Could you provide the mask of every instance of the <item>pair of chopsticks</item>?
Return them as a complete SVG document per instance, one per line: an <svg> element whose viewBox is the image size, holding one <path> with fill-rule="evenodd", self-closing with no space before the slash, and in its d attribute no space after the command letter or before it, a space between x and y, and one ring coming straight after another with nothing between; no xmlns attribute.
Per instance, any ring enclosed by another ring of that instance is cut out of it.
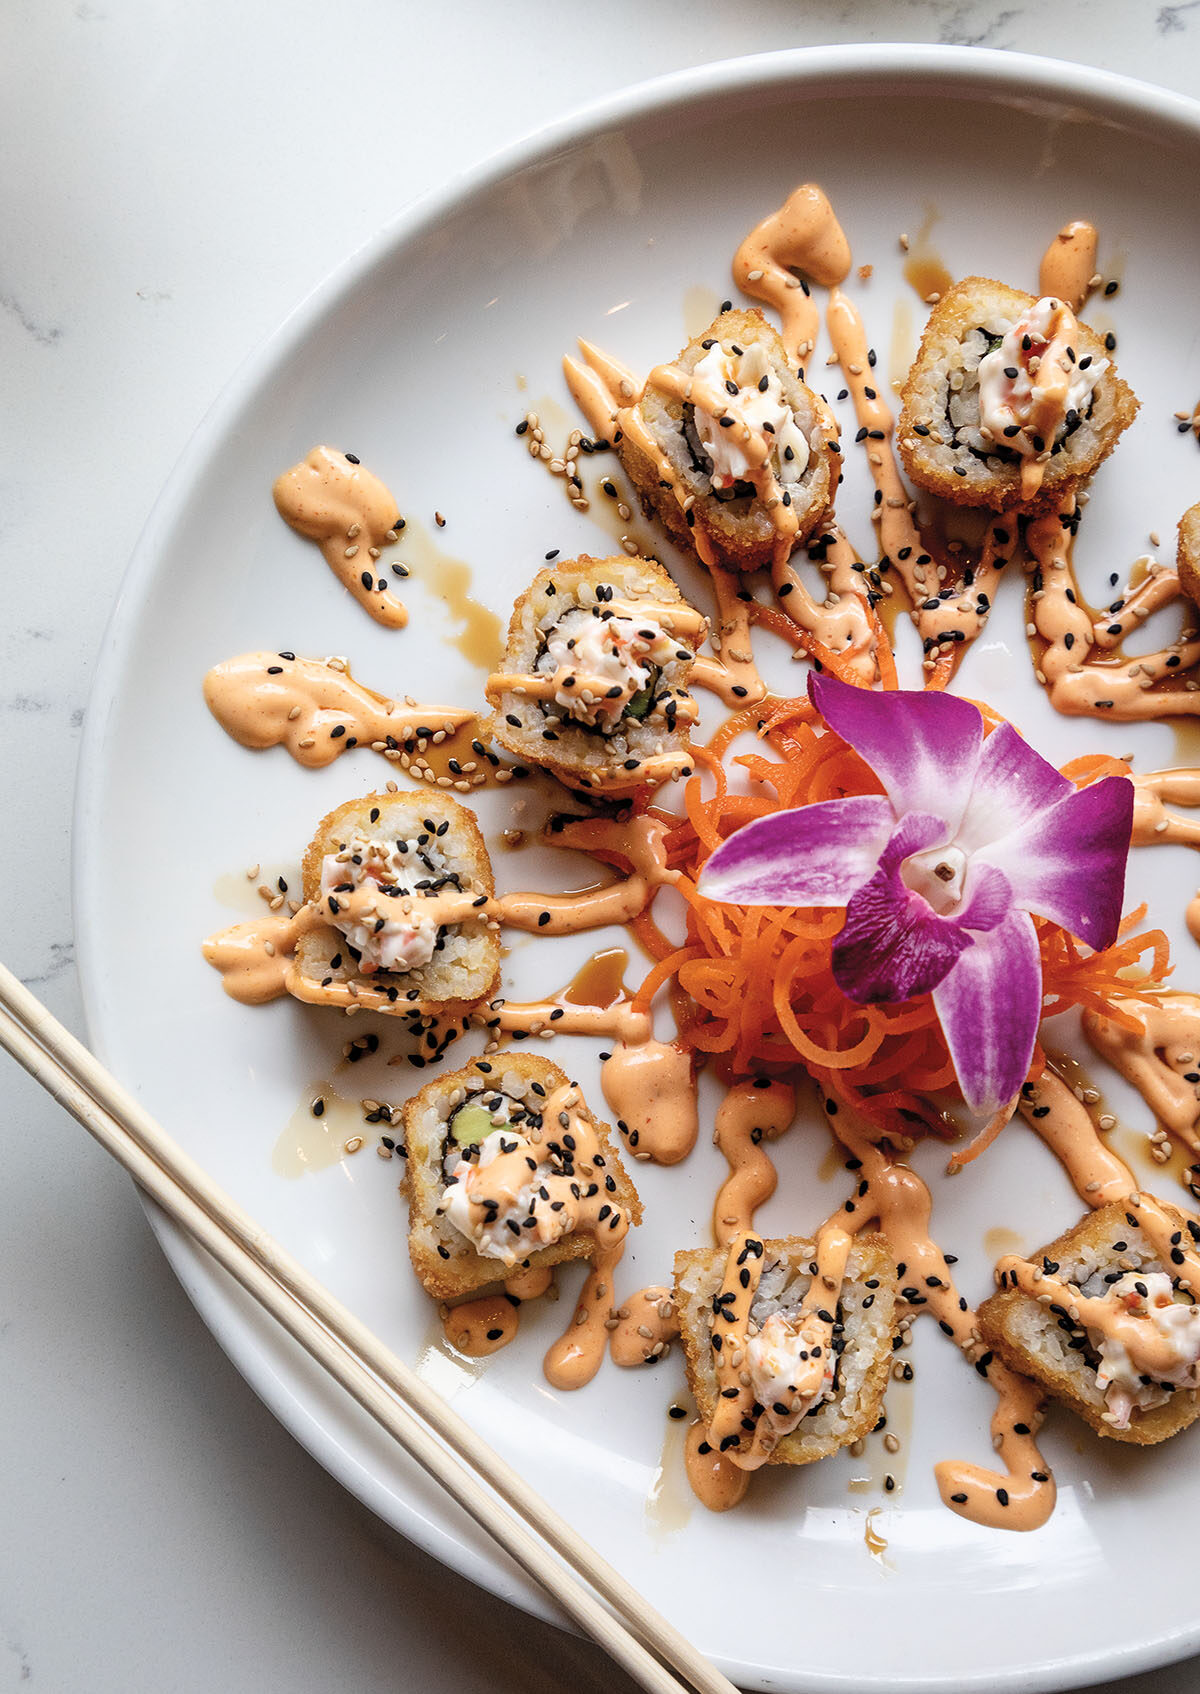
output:
<svg viewBox="0 0 1200 1694"><path fill-rule="evenodd" d="M434 1392L216 1185L80 1042L6 969L0 964L0 1044L125 1168L144 1191L254 1297L286 1330L629 1676L650 1694L679 1694L681 1686L705 1694L736 1694L732 1684L628 1583Z"/></svg>

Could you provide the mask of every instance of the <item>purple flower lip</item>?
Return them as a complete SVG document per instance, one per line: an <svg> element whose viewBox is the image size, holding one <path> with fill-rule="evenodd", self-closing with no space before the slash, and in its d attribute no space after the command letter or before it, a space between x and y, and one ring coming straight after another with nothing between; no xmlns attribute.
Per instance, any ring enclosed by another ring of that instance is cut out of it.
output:
<svg viewBox="0 0 1200 1694"><path fill-rule="evenodd" d="M886 795L849 796L771 815L741 828L712 854L699 879L699 893L713 900L746 905L846 907L846 921L833 946L833 974L844 994L857 1003L896 1003L931 993L967 1106L990 1116L1012 1106L1029 1069L1042 1010L1041 961L1032 914L1047 918L1098 951L1112 944L1119 926L1133 814L1133 785L1126 777L1106 777L1079 791L1005 722L985 737L982 713L969 701L941 692L871 692L813 672L809 695L827 726L853 748L881 781Z"/></svg>

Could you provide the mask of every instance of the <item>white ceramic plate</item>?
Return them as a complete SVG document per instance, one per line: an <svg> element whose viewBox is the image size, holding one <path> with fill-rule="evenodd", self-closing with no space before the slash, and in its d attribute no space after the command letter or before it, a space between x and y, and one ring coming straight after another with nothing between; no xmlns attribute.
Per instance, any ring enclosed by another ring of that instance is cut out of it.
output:
<svg viewBox="0 0 1200 1694"><path fill-rule="evenodd" d="M519 1342L478 1370L437 1349L431 1312L408 1270L396 1168L370 1150L296 1180L273 1169L275 1143L315 1077L354 1097L413 1085L415 1071L339 1067L342 1042L369 1026L397 1045L387 1020L354 1023L289 1002L251 1011L228 1000L198 951L201 936L239 916L227 903L246 863L293 866L318 817L391 774L365 750L318 774L232 744L204 710L200 678L215 660L255 646L348 654L363 681L431 700L480 701L481 673L445 642L451 627L435 596L414 582L407 633L378 629L273 512L269 487L276 473L322 439L355 451L391 484L413 520L448 514L440 544L473 564L477 594L502 614L551 549L605 551L605 532L577 513L511 434L527 404L566 430L559 356L583 332L642 369L682 344L686 317L729 292L729 261L740 237L805 177L826 186L870 281L851 283L885 368L909 355L923 308L901 277L897 235L934 217L933 240L953 273L982 272L1032 286L1042 246L1069 216L1099 222L1104 269L1124 285L1092 320L1119 332L1121 365L1144 410L1098 485L1079 543L1083 581L1096 600L1159 531L1169 557L1177 515L1195 496L1196 446L1170 420L1200 392L1194 299L1200 203L1200 107L1099 73L1014 56L905 46L807 51L704 68L621 96L524 144L398 220L301 308L234 382L185 455L144 535L110 627L88 722L77 817L76 911L90 1028L99 1052L223 1184L403 1356L418 1360L461 1412L737 1680L765 1690L1057 1688L1158 1663L1200 1647L1200 1612L1186 1555L1200 1498L1200 1431L1150 1453L1104 1446L1057 1413L1044 1434L1061 1493L1050 1525L1027 1537L977 1530L939 1506L930 1474L938 1456L987 1457L992 1395L937 1333L918 1325L915 1384L888 1405L903 1449L760 1478L742 1510L718 1519L689 1503L680 1465L682 1427L665 1416L683 1381L678 1359L637 1374L607 1368L573 1399L546 1388L539 1359L567 1304L529 1312ZM468 1576L536 1610L542 1603L204 1259L158 1218L170 1262L230 1356L299 1440L379 1515ZM996 1252L1048 1239L1080 1210L1051 1160L1019 1124L963 1179L936 1183L936 1233L961 1259L963 1290L981 1299ZM1144 769L1177 762L1174 731L1068 722L1049 713L1029 673L1019 583L1010 583L958 686L995 702L1056 762L1088 748L1135 749ZM649 1215L620 1275L627 1290L667 1274L673 1249L704 1239L720 1162L704 1136L684 1168L637 1168ZM822 1175L825 1140L811 1113L779 1148L780 1190L759 1218L769 1232L812 1228L840 1199L839 1177ZM1183 848L1135 855L1132 886L1173 934L1183 985L1200 981L1200 957L1179 920L1197 873ZM593 947L616 936L547 942L517 938L506 970L514 996L557 989ZM532 850L495 856L502 885L573 886L581 861ZM861 549L871 546L865 469L854 454L839 511ZM578 1042L568 1062L598 1102L595 1050ZM501 827L518 796L499 789L480 806L487 827ZM1104 1084L1130 1126L1148 1127L1144 1109L1113 1082ZM802 674L764 639L768 667L785 688ZM870 1554L863 1529L873 1507L888 1551ZM684 588L706 604L701 577L681 567Z"/></svg>

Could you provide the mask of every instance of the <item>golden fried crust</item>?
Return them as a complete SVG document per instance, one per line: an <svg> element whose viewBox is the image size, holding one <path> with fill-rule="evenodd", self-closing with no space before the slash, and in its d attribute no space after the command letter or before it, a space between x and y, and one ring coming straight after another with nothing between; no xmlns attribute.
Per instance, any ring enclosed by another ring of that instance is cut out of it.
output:
<svg viewBox="0 0 1200 1694"><path fill-rule="evenodd" d="M378 792L340 805L323 818L302 859L303 894L306 902L319 897L322 861L358 831L368 837L410 826L403 820L412 818L417 828L427 819L436 826L448 821L447 840L473 886L490 897L496 890L489 854L473 811L438 791ZM499 992L500 943L497 937L487 935L484 943L493 963L489 978L469 999L425 997L409 1000L404 993L390 999L386 989L404 980L382 971L365 977L344 969L334 973L325 968L326 960L341 949L342 936L329 924L302 936L286 977L287 992L304 1002L344 1009L350 1005L398 1016L433 1012L452 1019Z"/></svg>
<svg viewBox="0 0 1200 1694"><path fill-rule="evenodd" d="M542 1086L548 1094L570 1081L561 1068L535 1054L506 1051L489 1060L477 1060L450 1075L434 1079L406 1101L402 1109L406 1156L402 1189L409 1203L409 1252L415 1272L428 1294L439 1299L453 1299L501 1286L505 1278L527 1268L541 1268L592 1257L595 1237L589 1232L576 1232L530 1254L512 1273L480 1254L437 1215L436 1208L444 1187L441 1174L442 1137L432 1140L421 1125L422 1116L444 1095L460 1085L493 1084L507 1071ZM615 1203L629 1212L633 1225L642 1222L641 1202L613 1141L611 1127L583 1106L584 1113L596 1129L608 1170L616 1184ZM438 1252L439 1241L448 1256Z"/></svg>
<svg viewBox="0 0 1200 1694"><path fill-rule="evenodd" d="M635 577L644 585L636 593L629 587L626 598L657 601L665 605L689 605L668 572L657 561L623 555L597 559L584 554L573 560L561 560L541 571L518 597L511 615L501 667L503 672L524 673L530 665L529 641L542 615L559 600L569 610L574 592L582 585L613 587L620 598ZM547 741L541 732L545 722L509 723L509 715L521 717L528 703L509 693L497 695L489 687L488 700L498 708L481 730L518 759L538 765L569 787L609 799L629 798L652 781L655 787L665 779L659 775L650 779L638 769L627 770L621 760L589 766L561 754L563 746L579 746L582 732L561 731L557 741ZM690 747L690 727L681 721L673 731L659 733L664 752L681 754L678 776L691 776L693 766L684 758ZM677 699L686 699L691 660L678 665L673 687ZM703 637L695 642L679 638L679 652L699 645ZM588 748L602 748L604 739L598 737L587 740Z"/></svg>
<svg viewBox="0 0 1200 1694"><path fill-rule="evenodd" d="M437 824L448 821L455 843L455 858L465 861L470 883L491 898L496 890L489 853L475 814L468 807L438 791L415 791L373 793L337 806L321 820L302 860L303 892L306 902L319 896L322 864L325 855L336 852L357 830L369 839L384 826L389 815L403 807L421 820L428 819Z"/></svg>
<svg viewBox="0 0 1200 1694"><path fill-rule="evenodd" d="M1062 1369L1031 1347L1016 1322L1035 1302L1019 1289L1007 1287L991 1295L977 1310L979 1335L1009 1366L1038 1383L1090 1425L1100 1436L1128 1444L1155 1445L1167 1439L1200 1418L1200 1394L1180 1390L1160 1406L1132 1413L1130 1427L1122 1431L1103 1421L1103 1404L1079 1393L1076 1375ZM1028 1256L1035 1265L1045 1256L1053 1263L1070 1263L1083 1247L1110 1254L1112 1242L1129 1235L1125 1203L1119 1201L1091 1213L1046 1246ZM1175 1208L1160 1200L1163 1209L1181 1229L1186 1229L1188 1219ZM1119 1255L1112 1253L1113 1269Z"/></svg>
<svg viewBox="0 0 1200 1694"><path fill-rule="evenodd" d="M936 375L944 360L966 334L995 312L1014 322L1037 301L1035 296L988 278L968 277L950 288L931 312L916 356L904 386L895 440L903 466L913 483L953 504L1033 514L1053 510L1064 497L1076 491L1112 451L1137 414L1140 402L1112 367L1097 383L1094 413L1095 439L1088 454L1066 450L1045 461L1043 483L1036 499L1022 503L1019 464L1003 465L993 472L963 449L944 452L930 434L918 435L917 427L940 434L946 422L935 406ZM1086 324L1079 323L1078 350L1081 357L1108 358L1103 339ZM970 471L966 479L954 472L955 461Z"/></svg>
<svg viewBox="0 0 1200 1694"><path fill-rule="evenodd" d="M866 1232L856 1237L852 1251L855 1280L877 1279L879 1287L875 1292L876 1317L884 1320L880 1343L863 1378L857 1413L842 1434L816 1436L802 1424L779 1441L767 1460L768 1464L806 1465L828 1456L871 1432L879 1420L891 1368L891 1339L895 1332L896 1281L893 1262L884 1237ZM680 1341L684 1352L688 1383L703 1423L710 1426L716 1412L716 1386L711 1347L711 1294L718 1292L726 1261L725 1249L695 1249L676 1252L674 1263L676 1301L681 1323ZM795 1267L808 1266L815 1253L815 1243L797 1238L765 1239L764 1245L769 1258L788 1258ZM707 1271L712 1293L697 1295L685 1292L685 1283Z"/></svg>
<svg viewBox="0 0 1200 1694"><path fill-rule="evenodd" d="M1178 530L1177 561L1178 574L1183 592L1195 604L1200 605L1200 502L1187 509L1180 520Z"/></svg>
<svg viewBox="0 0 1200 1694"><path fill-rule="evenodd" d="M613 444L647 515L661 523L677 546L697 554L697 534L703 537L719 566L737 572L760 569L771 564L776 533L766 512L759 509L752 522L709 494L698 496L690 512L694 523L690 526L671 487L664 485L657 457L648 453L625 433ZM690 370L704 355L711 340L764 343L773 362L809 403L815 423L833 423L823 402L789 367L782 339L758 309L726 311L682 348L676 363ZM800 547L831 514L842 463L826 442L817 450L812 449L813 478L793 546ZM641 419L655 435L656 425L668 418L676 428L684 415L682 403L648 386L637 408Z"/></svg>

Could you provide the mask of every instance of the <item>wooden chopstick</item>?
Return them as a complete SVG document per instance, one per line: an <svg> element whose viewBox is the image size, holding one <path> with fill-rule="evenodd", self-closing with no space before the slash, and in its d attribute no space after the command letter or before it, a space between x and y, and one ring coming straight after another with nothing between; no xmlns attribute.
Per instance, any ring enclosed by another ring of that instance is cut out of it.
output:
<svg viewBox="0 0 1200 1694"><path fill-rule="evenodd" d="M700 1694L735 1694L732 1684L632 1587L428 1386L220 1189L98 1061L11 973L0 964L0 1044L124 1166L149 1196L231 1274L335 1378L534 1580L650 1694L679 1694L679 1682L664 1663Z"/></svg>

